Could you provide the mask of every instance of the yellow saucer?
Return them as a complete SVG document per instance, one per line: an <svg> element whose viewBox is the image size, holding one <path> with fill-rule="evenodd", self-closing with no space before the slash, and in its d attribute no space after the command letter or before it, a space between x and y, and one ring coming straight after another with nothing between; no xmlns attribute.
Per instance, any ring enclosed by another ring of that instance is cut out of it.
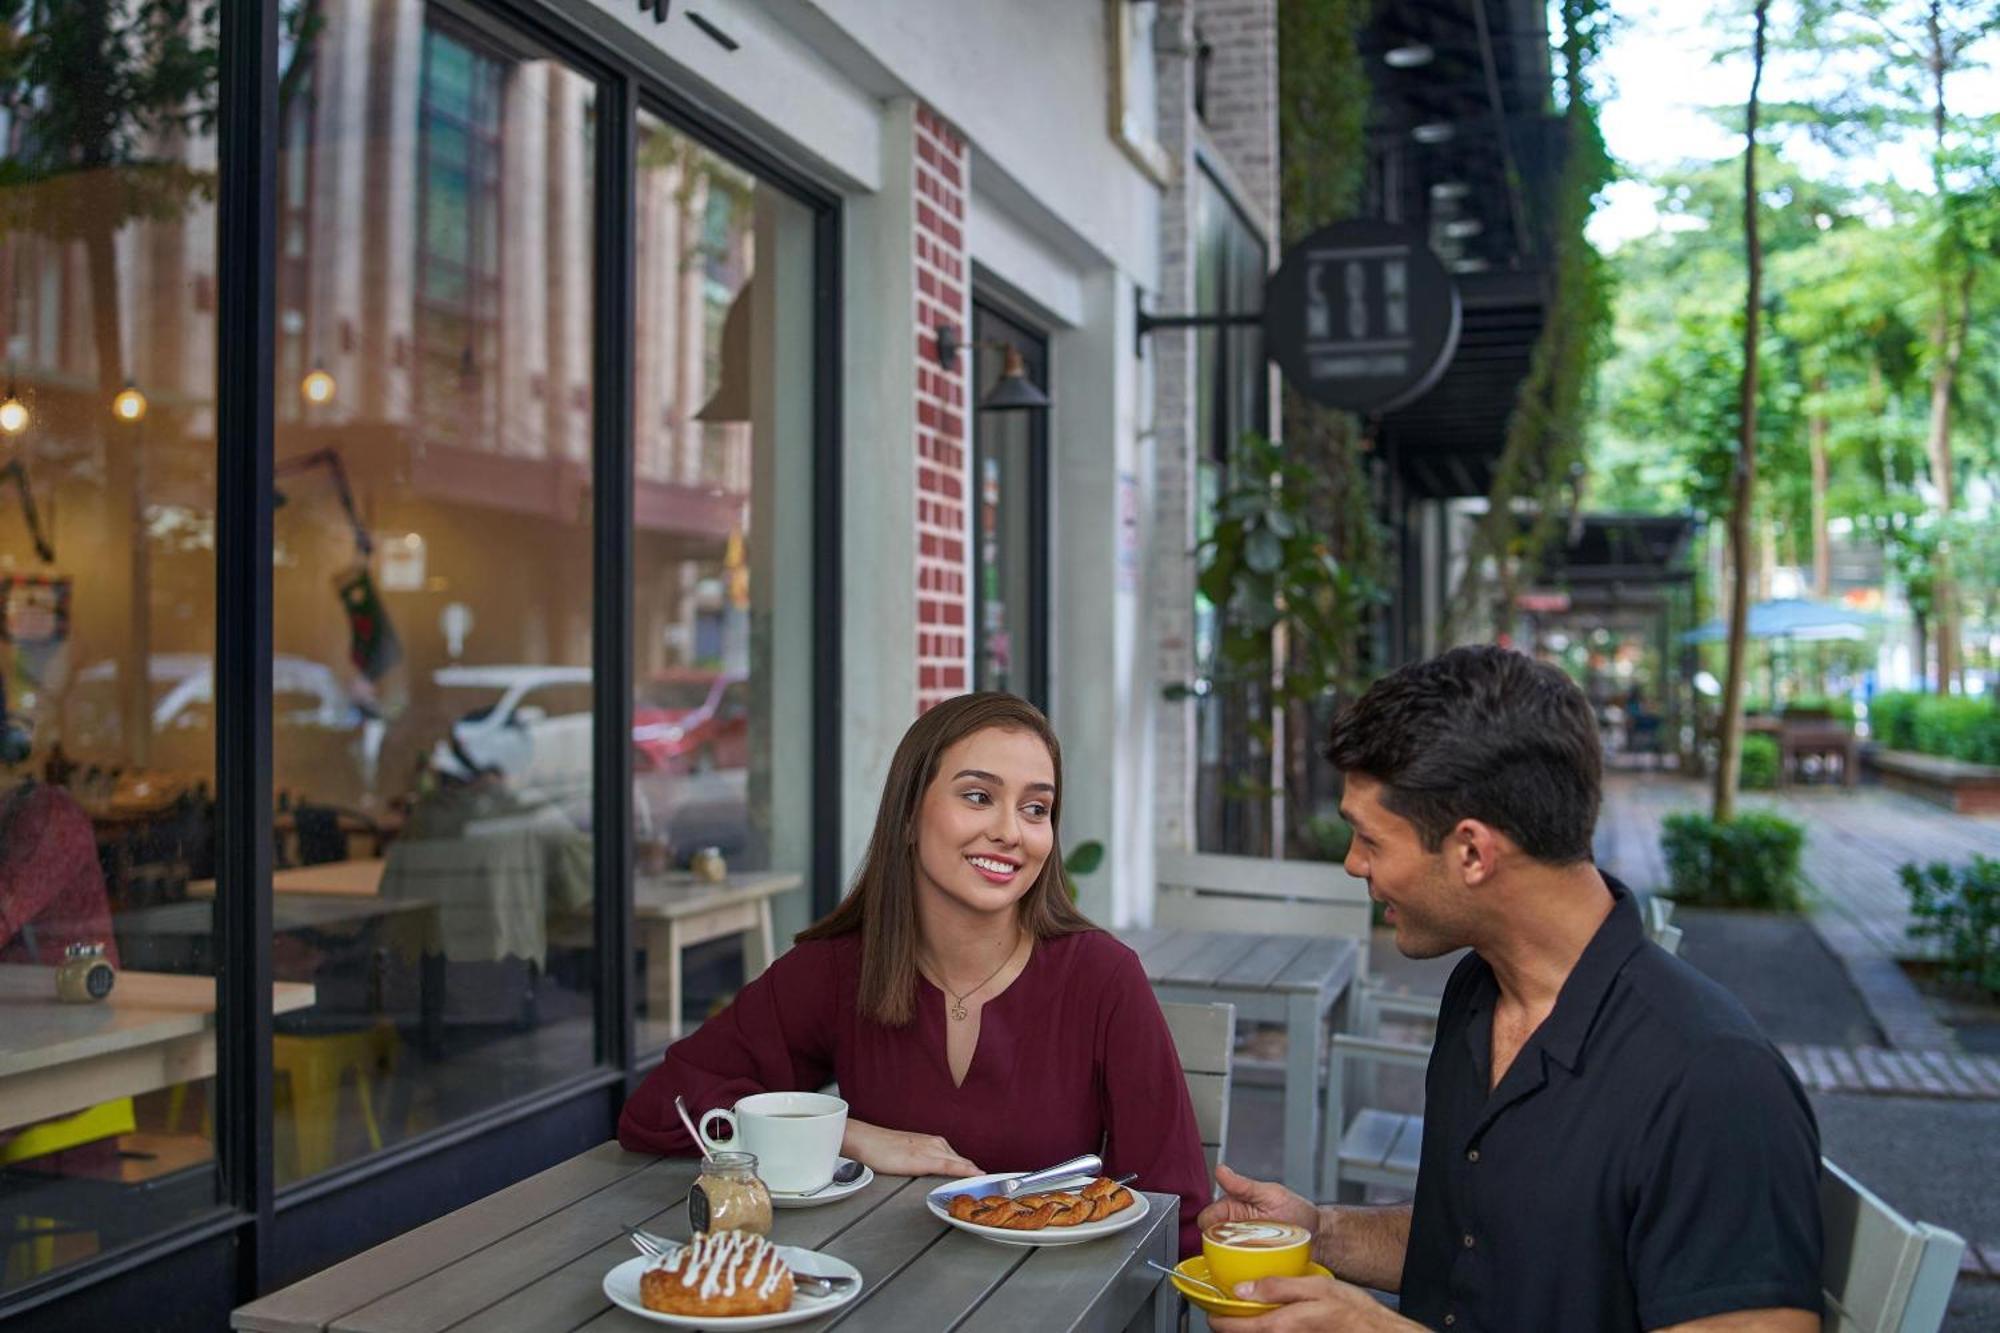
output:
<svg viewBox="0 0 2000 1333"><path fill-rule="evenodd" d="M1211 1280L1206 1258L1197 1254L1176 1265L1172 1285L1191 1302L1209 1314L1229 1316L1250 1316L1280 1308L1274 1304L1216 1297L1206 1289L1184 1281L1184 1276L1203 1283ZM1315 1262L1309 1262L1305 1276L1333 1277L1330 1270Z"/></svg>

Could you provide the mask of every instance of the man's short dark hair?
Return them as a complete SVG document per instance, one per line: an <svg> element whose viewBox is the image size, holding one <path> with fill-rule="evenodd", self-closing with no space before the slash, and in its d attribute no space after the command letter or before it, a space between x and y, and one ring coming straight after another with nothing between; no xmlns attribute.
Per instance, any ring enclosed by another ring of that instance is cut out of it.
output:
<svg viewBox="0 0 2000 1333"><path fill-rule="evenodd" d="M1383 785L1382 805L1413 824L1426 850L1437 851L1460 819L1476 819L1502 831L1531 857L1553 865L1589 860L1601 789L1601 760L1596 722L1584 694L1561 670L1509 650L1481 645L1455 649L1387 675L1341 711L1332 724L1324 755L1344 773L1361 773Z"/></svg>

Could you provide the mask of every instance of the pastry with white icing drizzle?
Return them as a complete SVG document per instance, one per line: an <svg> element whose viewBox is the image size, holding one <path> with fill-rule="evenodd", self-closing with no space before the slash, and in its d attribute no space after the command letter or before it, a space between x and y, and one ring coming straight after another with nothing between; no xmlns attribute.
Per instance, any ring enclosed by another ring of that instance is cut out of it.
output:
<svg viewBox="0 0 2000 1333"><path fill-rule="evenodd" d="M640 1278L640 1299L648 1309L664 1313L716 1317L773 1314L790 1309L795 1287L792 1272L765 1237L740 1231L696 1233L688 1244L670 1256L649 1265Z"/></svg>

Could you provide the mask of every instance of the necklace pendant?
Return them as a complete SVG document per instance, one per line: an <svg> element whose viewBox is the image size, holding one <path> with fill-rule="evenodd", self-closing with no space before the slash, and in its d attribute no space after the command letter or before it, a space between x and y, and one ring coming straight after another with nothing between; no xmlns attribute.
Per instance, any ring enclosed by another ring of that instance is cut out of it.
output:
<svg viewBox="0 0 2000 1333"><path fill-rule="evenodd" d="M950 1010L951 1016L955 1021L964 1021L968 1016L968 1012L961 1000L954 1000Z"/></svg>

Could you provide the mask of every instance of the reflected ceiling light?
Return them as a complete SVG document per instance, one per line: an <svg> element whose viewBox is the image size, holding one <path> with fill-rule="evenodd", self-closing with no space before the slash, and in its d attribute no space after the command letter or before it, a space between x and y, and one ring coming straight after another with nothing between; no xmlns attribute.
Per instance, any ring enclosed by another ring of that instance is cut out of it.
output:
<svg viewBox="0 0 2000 1333"><path fill-rule="evenodd" d="M1437 121L1415 125L1410 132L1411 138L1417 143L1427 145L1438 145L1449 141L1455 137L1455 127L1449 122Z"/></svg>
<svg viewBox="0 0 2000 1333"><path fill-rule="evenodd" d="M1454 201L1463 199L1470 194L1470 186L1460 181L1442 181L1430 185L1430 195L1433 200L1442 201Z"/></svg>
<svg viewBox="0 0 2000 1333"><path fill-rule="evenodd" d="M1485 228L1481 219L1475 217L1456 219L1445 222L1442 229L1445 235L1454 239L1464 239L1480 235Z"/></svg>
<svg viewBox="0 0 2000 1333"><path fill-rule="evenodd" d="M143 419L147 412L148 402L145 396L129 378L123 388L112 400L112 410L115 416L126 422L137 422Z"/></svg>
<svg viewBox="0 0 2000 1333"><path fill-rule="evenodd" d="M955 369L958 351L964 347L982 347L1003 352L1002 371L994 386L977 402L978 410L986 411L1044 410L1052 405L1047 394L1027 378L1024 356L1012 342L990 340L962 341L955 327L941 323L936 330L935 348L939 364L946 370Z"/></svg>
<svg viewBox="0 0 2000 1333"><path fill-rule="evenodd" d="M1427 65L1433 61L1436 52L1428 45L1416 41L1392 48L1385 52L1383 59L1389 67L1399 69L1411 69Z"/></svg>
<svg viewBox="0 0 2000 1333"><path fill-rule="evenodd" d="M1490 267L1490 263L1486 258L1474 256L1456 260L1451 265L1452 270L1457 273L1475 273L1487 271Z"/></svg>
<svg viewBox="0 0 2000 1333"><path fill-rule="evenodd" d="M337 393L337 384L333 376L317 363L300 381L300 393L306 402L317 405L324 405L333 401Z"/></svg>
<svg viewBox="0 0 2000 1333"><path fill-rule="evenodd" d="M9 435L17 435L29 425L30 414L15 392L14 388L10 383L4 398L0 398L0 430Z"/></svg>

